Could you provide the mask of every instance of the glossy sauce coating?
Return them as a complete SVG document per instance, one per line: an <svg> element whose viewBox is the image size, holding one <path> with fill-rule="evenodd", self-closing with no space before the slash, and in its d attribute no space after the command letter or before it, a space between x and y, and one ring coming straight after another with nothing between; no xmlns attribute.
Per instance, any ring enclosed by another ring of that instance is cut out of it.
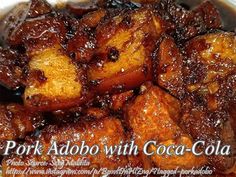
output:
<svg viewBox="0 0 236 177"><path fill-rule="evenodd" d="M9 99L3 102L19 102L20 105L13 104L0 106L1 123L8 125L0 127L3 135L0 139L3 143L8 138L21 143L31 144L39 139L47 149L53 140L57 140L60 146L70 140L77 145L81 145L81 141L85 140L89 145L98 144L101 148L105 145L115 145L133 140L138 144L139 150L148 140L156 140L158 145L183 144L190 148L196 140L204 140L208 146L220 139L223 145L230 144L233 150L231 156L203 156L197 157L192 154L188 153L181 157L175 156L155 156L149 157L140 152L137 156L106 156L103 152L95 156L86 156L92 163L87 167L75 169L87 169L105 167L112 169L125 166L132 167L171 169L178 167L189 169L196 167L209 166L218 175L224 175L235 171L235 127L236 123L235 110L236 100L235 33L221 31L223 26L219 12L213 2L207 1L191 9L178 5L174 0L146 1L110 0L106 1L100 0L87 3L69 4L63 9L55 9L43 0L33 0L18 6L3 19L0 26L1 45L0 52L0 83L10 95L17 95L22 97L21 101ZM31 154L27 156L17 156L12 154L3 160L3 172L7 169L5 161L10 158L21 159L25 161L29 159L37 159L50 162L56 159L77 159L80 155L62 157L44 155L35 157ZM55 166L49 165L41 169L58 168ZM39 123L44 120L50 125L45 126ZM150 146L149 150L156 150L156 146Z"/></svg>

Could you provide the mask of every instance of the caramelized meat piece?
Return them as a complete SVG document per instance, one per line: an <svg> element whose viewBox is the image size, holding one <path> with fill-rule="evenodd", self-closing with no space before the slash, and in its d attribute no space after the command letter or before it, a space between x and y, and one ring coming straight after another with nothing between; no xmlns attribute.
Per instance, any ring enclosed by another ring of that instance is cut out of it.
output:
<svg viewBox="0 0 236 177"><path fill-rule="evenodd" d="M199 79L204 83L208 83L213 81L218 78L223 78L235 71L236 59L236 54L235 50L236 46L236 36L232 33L228 33L220 32L218 33L214 33L208 34L194 38L186 44L186 54L188 58L187 63L191 63L189 65L193 67L198 64L196 68L202 68L201 70L203 71L199 77L196 76L194 77L192 68L187 68L189 72L185 75L190 74L187 81L190 83L197 83ZM192 88L194 89L189 89L190 91L196 89L196 87ZM200 71L195 72L199 73Z"/></svg>
<svg viewBox="0 0 236 177"><path fill-rule="evenodd" d="M174 123L179 121L181 114L180 105L179 101L159 88L154 86L143 86L141 87L145 87L145 92L138 96L131 105L128 106L127 113L127 120L133 131L135 137L137 137L137 143L142 148L144 144L147 140L155 139L159 141L164 141L178 137L181 133L180 128ZM151 87L147 89L146 87Z"/></svg>
<svg viewBox="0 0 236 177"><path fill-rule="evenodd" d="M69 40L67 49L70 55L74 57L77 61L84 63L88 63L92 58L93 57L96 45L96 41L94 37L94 35L90 28L82 26L80 26L75 35L71 40Z"/></svg>
<svg viewBox="0 0 236 177"><path fill-rule="evenodd" d="M167 145L174 144L180 144L185 143L186 147L190 147L193 143L191 139L188 135L185 135L183 130L178 126L178 122L180 121L181 115L180 105L179 101L159 88L151 85L146 87L143 93L134 100L134 102L129 105L127 109L127 119L129 126L130 126L137 145L140 147L143 147L145 143L151 140L155 140L159 144L163 144ZM183 156L179 157L175 155L169 156L157 156L155 155L151 156L151 160L159 167L166 169L172 169L177 167L184 168L192 168L192 166L198 167L203 165L207 162L203 156L197 157L190 153L187 153ZM150 150L155 150L155 146L150 146Z"/></svg>
<svg viewBox="0 0 236 177"><path fill-rule="evenodd" d="M25 138L26 135L34 131L35 129L44 124L44 121L41 114L33 112L32 112L28 110L22 106L17 104L10 104L8 105L0 105L0 151L1 155L5 145L7 140L14 140L21 139Z"/></svg>
<svg viewBox="0 0 236 177"><path fill-rule="evenodd" d="M207 1L203 2L200 6L191 11L188 11L183 8L175 3L174 0L163 0L156 6L157 11L165 20L169 21L174 24L175 24L175 35L174 35L178 41L186 40L196 36L202 33L204 33L212 29L220 29L221 27L221 21L219 13L215 6L209 1Z"/></svg>
<svg viewBox="0 0 236 177"><path fill-rule="evenodd" d="M24 103L28 108L43 111L50 111L72 107L80 103L84 100L86 75L82 67L73 62L65 53L65 52L61 45L66 36L67 30L64 20L56 14L51 14L49 15L42 15L36 18L30 18L26 17L16 28L11 34L8 41L12 45L25 45L26 52L30 59L27 80L25 85L26 87L24 95ZM39 13L41 6L38 6ZM34 11L36 11L37 7L34 7Z"/></svg>
<svg viewBox="0 0 236 177"><path fill-rule="evenodd" d="M221 145L230 145L232 149L231 154L228 156L214 155L208 156L209 162L217 171L222 173L229 172L235 167L235 149L236 141L234 133L231 125L229 121L230 117L229 113L223 110L218 110L213 112L208 110L206 106L196 106L185 105L184 108L185 112L182 119L182 123L188 133L192 136L194 140L201 140L206 142L205 147L212 144L215 145L217 141L221 141Z"/></svg>
<svg viewBox="0 0 236 177"><path fill-rule="evenodd" d="M31 159L34 159L38 161L44 161L51 162L57 160L72 160L76 161L80 158L85 158L89 163L89 165L71 165L73 166L64 165L63 169L91 170L93 168L99 169L105 167L111 170L119 167L123 167L128 164L126 156L106 155L104 151L104 146L118 145L122 142L125 142L125 138L124 131L119 120L111 117L107 117L102 119L90 121L83 121L78 123L65 125L62 127L54 126L50 126L43 130L40 135L38 139L43 146L44 147L42 156L36 156L32 155L24 156L23 157L14 155L7 158L14 158L26 162ZM50 156L46 154L50 147L53 141L57 143L60 147L70 141L72 146L73 145L81 146L84 140L87 146L99 145L100 149L99 153L95 155L82 155L78 154L76 155L58 156L51 154ZM30 168L35 169L41 168L45 170L50 169L59 169L59 166L48 166L42 167L36 167L30 166ZM7 167L6 163L7 159L3 160L3 175L9 176L5 174ZM19 169L25 168L27 166L9 166ZM80 175L83 176L92 176L90 175ZM36 175L32 175L33 177L38 176Z"/></svg>
<svg viewBox="0 0 236 177"><path fill-rule="evenodd" d="M53 11L52 7L44 0L34 0L27 3L21 4L11 11L3 20L1 26L2 26L0 30L2 35L4 35L3 38L6 43L12 46L26 45L27 50L40 49L46 48L49 45L57 42L61 42L65 39L67 30L65 24L66 24L62 16L58 15L56 12L52 13Z"/></svg>
<svg viewBox="0 0 236 177"><path fill-rule="evenodd" d="M173 95L179 98L183 96L184 92L184 87L182 71L183 65L183 57L176 45L174 41L171 37L167 36L168 37L164 38L159 47L159 50L156 61L157 63L157 68L158 69L154 70L156 78L157 78L156 81L159 85L167 90Z"/></svg>
<svg viewBox="0 0 236 177"><path fill-rule="evenodd" d="M34 18L42 15L47 14L53 11L52 7L44 0L31 0L29 4L29 10L27 16L27 17L32 18Z"/></svg>
<svg viewBox="0 0 236 177"><path fill-rule="evenodd" d="M25 30L27 29L22 29L21 24L25 24L24 23L26 19L35 18L49 13L53 11L51 7L46 1L42 0L32 0L27 3L24 3L20 4L15 8L8 14L6 16L1 22L0 32L2 40L4 41L8 44L19 44L24 37L26 37L27 32ZM22 32L20 32L22 30L26 33L22 36ZM21 35L19 34L20 35L15 34L19 31ZM40 27L38 26L39 27L34 27L36 28ZM33 26L34 25L30 26L33 27Z"/></svg>
<svg viewBox="0 0 236 177"><path fill-rule="evenodd" d="M226 109L228 104L230 100L236 97L236 87L235 83L236 71L236 54L235 50L236 44L236 39L234 34L221 32L219 33L214 33L201 36L195 38L190 41L186 44L186 55L188 59L185 63L184 71L183 73L186 85L188 91L194 94L197 94L199 99L205 100L206 105L210 111L216 111L220 109Z"/></svg>
<svg viewBox="0 0 236 177"><path fill-rule="evenodd" d="M190 153L185 153L183 156L179 156L173 153L172 152L171 156L165 155L155 155L151 156L152 161L154 162L156 166L160 167L162 169L167 169L172 170L177 168L178 167L184 169L192 169L193 167L197 168L202 166L206 164L207 162L206 158L203 156L195 156L191 151ZM177 145L177 146L181 145L185 145L187 148L191 148L193 146L193 142L191 138L187 135L183 135L175 139L171 139L166 141L161 142L159 145L163 145L167 147L173 145ZM155 146L151 145L150 148L154 153L157 148Z"/></svg>
<svg viewBox="0 0 236 177"><path fill-rule="evenodd" d="M95 54L94 59L91 63L88 73L89 79L95 83L95 87L99 92L112 91L123 89L125 90L134 88L140 85L145 81L151 79L151 59L150 61L151 54L155 48L155 43L159 38L161 34L165 31L165 26L160 17L154 15L151 8L141 8L134 11L129 11L114 17L103 23L98 25L96 30L97 50Z"/></svg>
<svg viewBox="0 0 236 177"><path fill-rule="evenodd" d="M61 46L57 45L53 46L38 52L36 51L34 55L33 55L29 64L29 74L26 89L24 95L24 101L26 106L32 109L41 110L55 110L62 109L74 106L82 102L85 98L84 77L85 77L83 69L73 63L70 58L63 53Z"/></svg>
<svg viewBox="0 0 236 177"><path fill-rule="evenodd" d="M183 119L183 124L194 139L199 139L204 140L207 142L206 146L219 140L224 144L232 146L232 152L230 156L211 156L208 158L212 166L221 172L226 172L232 170L235 166L235 148L236 140L232 125L233 126L234 117L230 111L230 102L236 98L235 92L236 88L235 81L236 77L235 58L235 35L231 33L217 32L219 33L212 33L197 37L187 42L185 49L186 51L187 60L184 67L183 73L187 89L189 93L183 105L184 114Z"/></svg>
<svg viewBox="0 0 236 177"><path fill-rule="evenodd" d="M30 40L31 36L26 38L26 43L28 47L27 52L31 59L29 63L29 73L25 91L24 96L24 102L26 106L32 109L47 111L62 109L74 106L81 103L85 98L85 86L86 76L83 68L78 65L69 58L65 53L60 43L65 36L65 27L63 21L57 21L57 18L53 17L51 23L47 18L42 20L43 26L39 20L29 22L35 27L31 28L28 28L32 25L26 25L27 27L28 30L26 34L31 35L37 42Z"/></svg>
<svg viewBox="0 0 236 177"><path fill-rule="evenodd" d="M201 33L211 29L218 29L222 27L221 20L221 18L218 10L211 1L206 1L202 3L199 6L193 10L193 15L191 16L195 16L194 22L201 24L200 27L202 28L198 31L198 35L200 31Z"/></svg>
<svg viewBox="0 0 236 177"><path fill-rule="evenodd" d="M0 22L0 30L1 42L7 43L8 45L9 41L9 40L14 32L21 23L24 22L24 21L26 17L28 12L24 9L28 9L28 4L26 3L22 3L20 4L6 15Z"/></svg>
<svg viewBox="0 0 236 177"><path fill-rule="evenodd" d="M38 50L39 51L46 48L50 46L61 42L65 39L66 33L66 28L63 20L62 20L58 17L53 17L41 16L41 18L37 19L38 18L29 19L23 22L14 32L9 39L10 44L13 45L18 45L22 44L26 45L27 50L28 54L34 52L34 50Z"/></svg>
<svg viewBox="0 0 236 177"><path fill-rule="evenodd" d="M96 44L95 34L94 33L93 28L96 28L99 23L107 13L105 9L100 9L98 10L84 15L82 19L80 19L78 27L73 38L68 41L68 45L67 49L69 54L71 55L77 60L81 62L85 63L89 62L92 58L95 52Z"/></svg>
<svg viewBox="0 0 236 177"><path fill-rule="evenodd" d="M18 88L22 85L23 85L24 79L24 73L27 69L28 58L25 56L21 55L14 51L6 49L2 49L0 46L0 84L10 89L14 89L14 90Z"/></svg>

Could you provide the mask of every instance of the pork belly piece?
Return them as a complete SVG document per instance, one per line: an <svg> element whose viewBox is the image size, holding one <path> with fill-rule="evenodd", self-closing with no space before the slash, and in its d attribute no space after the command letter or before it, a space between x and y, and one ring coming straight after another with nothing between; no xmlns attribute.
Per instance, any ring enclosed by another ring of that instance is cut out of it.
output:
<svg viewBox="0 0 236 177"><path fill-rule="evenodd" d="M4 49L0 47L0 84L9 89L15 90L24 84L25 78L25 73L27 70L28 57L21 54L18 54L16 51L8 49Z"/></svg>
<svg viewBox="0 0 236 177"><path fill-rule="evenodd" d="M208 108L215 111L222 100L221 98L227 99L224 103L231 98L235 97L236 88L234 83L235 79L236 71L236 36L232 33L218 32L200 36L193 39L187 42L185 49L187 60L184 67L184 73L183 73L187 89L189 92L207 96L208 100Z"/></svg>
<svg viewBox="0 0 236 177"><path fill-rule="evenodd" d="M25 45L27 54L31 56L31 54L56 44L59 44L65 40L67 30L65 24L65 22L59 16L55 15L50 16L46 15L43 15L37 18L27 18L17 27L9 40L11 45Z"/></svg>
<svg viewBox="0 0 236 177"><path fill-rule="evenodd" d="M42 20L43 26L42 26L41 21L36 20L31 22L26 28L28 29L27 35L33 33L32 38L35 38L35 40L26 40L26 44L28 47L27 51L31 59L29 63L29 73L25 91L24 96L24 101L26 106L35 109L39 110L48 111L60 109L64 109L70 107L80 104L84 101L86 92L85 84L86 80L86 75L82 66L79 65L66 55L66 53L62 47L60 41L62 41L65 36L65 28L63 21L52 18L57 21L54 23L50 23L47 19ZM31 24L39 28L30 28Z"/></svg>
<svg viewBox="0 0 236 177"><path fill-rule="evenodd" d="M96 33L97 49L92 61L91 61L88 73L89 80L95 85L95 88L98 92L103 93L107 91L112 92L118 90L124 90L131 89L140 85L145 81L151 79L151 55L155 48L155 44L167 27L160 17L154 15L152 8L141 8L139 9L121 13L119 15L109 19L103 23L100 23L96 29Z"/></svg>
<svg viewBox="0 0 236 177"><path fill-rule="evenodd" d="M49 111L72 107L83 102L85 93L85 87L86 75L83 68L69 58L63 48L62 44L66 37L67 27L63 18L56 13L44 14L40 9L42 6L38 5L32 9L37 12L37 6L39 14L36 18L29 18L27 15L21 23L15 26L15 30L9 36L8 40L10 44L15 46L22 45L26 48L26 53L30 58L25 86L26 88L23 97L25 105L32 110Z"/></svg>
<svg viewBox="0 0 236 177"><path fill-rule="evenodd" d="M46 3L48 2L44 0L31 0L29 3L29 10L27 16L28 17L33 18L38 17L42 15L47 14L53 11L53 10L50 4Z"/></svg>
<svg viewBox="0 0 236 177"><path fill-rule="evenodd" d="M225 145L231 145L232 151L229 156L211 156L208 158L212 166L221 173L230 172L235 168L235 146L236 142L234 130L234 122L235 117L231 112L232 107L231 103L235 100L236 96L235 91L236 91L235 78L236 80L235 49L236 39L234 33L219 32L215 33L212 33L196 37L185 44L185 53L187 58L184 64L183 75L186 86L186 90L189 92L183 103L184 116L183 117L183 124L188 132L192 135L193 139L199 139L204 140L207 142L206 146L220 140Z"/></svg>
<svg viewBox="0 0 236 177"><path fill-rule="evenodd" d="M194 155L191 151L190 153L186 152L183 156L179 156L172 153L170 157L170 155L155 155L151 156L151 160L155 163L156 166L161 168L162 169L167 169L172 170L177 168L177 167L181 169L192 169L192 167L198 168L207 164L207 161L205 156L198 156ZM163 145L167 147L172 145L177 146L183 145L187 148L191 148L193 145L193 141L191 137L187 135L182 135L177 138L161 142L157 145ZM153 145L151 145L150 148L151 151L155 153L157 149L157 147Z"/></svg>
<svg viewBox="0 0 236 177"><path fill-rule="evenodd" d="M46 161L49 163L56 160L63 160L76 161L80 158L83 158L89 161L89 165L82 166L78 165L71 166L65 165L62 169L90 170L93 168L98 169L105 167L111 170L119 167L123 167L128 164L127 156L120 155L122 156L112 155L105 155L104 150L104 146L117 145L121 142L125 142L125 135L121 123L118 119L111 117L107 117L96 120L91 120L83 121L78 123L64 125L60 127L56 126L50 126L45 129L40 133L39 138L35 138L42 143L43 147L43 155L41 156L27 155L29 156L17 156L15 155L7 157L3 161L3 174L6 176L12 176L5 174L7 167L6 162L8 158L13 158L16 160L21 160L25 162L29 160ZM46 155L53 141L56 141L59 146L60 147L70 141L71 145L76 145L81 146L83 140L88 146L99 145L100 149L99 153L95 155L79 155L57 156L52 154L50 155ZM38 167L28 166L32 169L59 169L59 166L53 166L49 165L42 167ZM14 168L21 169L27 167L25 166L17 166ZM28 143L33 143L35 140L29 140ZM92 175L86 174L80 176L90 176ZM33 176L38 176L36 175L30 175ZM14 167L10 165L9 167Z"/></svg>
<svg viewBox="0 0 236 177"><path fill-rule="evenodd" d="M46 1L42 0L32 0L27 3L22 3L18 5L11 11L5 16L1 22L0 29L1 38L4 42L4 43L12 45L18 44L23 37L26 37L24 36L15 36L15 34L19 29L22 24L27 19L31 18L35 18L48 14L54 10L52 8Z"/></svg>
<svg viewBox="0 0 236 177"><path fill-rule="evenodd" d="M63 50L60 45L55 45L53 46L38 52L32 56L31 60L29 64L29 74L25 91L24 96L24 102L27 107L34 109L47 111L60 109L74 106L83 102L85 94L86 94L84 84L85 75L83 69L72 62L70 58L64 54Z"/></svg>
<svg viewBox="0 0 236 177"><path fill-rule="evenodd" d="M210 30L219 29L222 27L220 15L216 7L210 1L206 1L202 2L199 6L194 9L190 11L187 10L182 7L176 3L175 4L175 0L161 0L156 6L157 13L161 15L163 19L164 19L171 22L171 23L175 24L175 32L171 34L179 41L184 41L203 33L205 33Z"/></svg>
<svg viewBox="0 0 236 177"><path fill-rule="evenodd" d="M97 41L95 35L96 31L96 27L100 24L101 25L108 19L110 19L120 14L123 10L121 9L107 9L99 8L98 10L85 14L78 22L77 29L75 30L75 34L73 34L73 37L68 41L67 46L67 50L70 56L74 58L78 61L83 63L87 63L91 61L93 58L96 52L97 46Z"/></svg>
<svg viewBox="0 0 236 177"><path fill-rule="evenodd" d="M185 48L186 54L188 58L187 65L186 71L187 81L190 85L188 91L194 91L200 87L196 85L200 82L207 84L212 82L217 79L224 78L229 75L235 72L236 58L236 50L235 52L236 44L236 39L235 34L231 33L223 32L218 32L216 33L212 33L196 37L188 42L187 43ZM195 69L193 72L193 67ZM211 92L215 93L213 90ZM194 75L193 73L197 73Z"/></svg>
<svg viewBox="0 0 236 177"><path fill-rule="evenodd" d="M2 154L6 144L7 139L8 140L13 140L24 139L26 135L33 132L35 129L39 127L44 125L44 120L41 114L40 113L32 112L28 110L24 107L22 105L16 104L1 104L0 107L0 154Z"/></svg>
<svg viewBox="0 0 236 177"><path fill-rule="evenodd" d="M84 63L88 63L92 58L95 52L96 48L96 43L95 34L94 30L97 26L107 14L107 10L103 9L99 9L97 10L89 13L85 15L80 19L78 23L79 23L75 33L73 37L69 40L67 46L67 50L70 56L72 56L78 61Z"/></svg>
<svg viewBox="0 0 236 177"><path fill-rule="evenodd" d="M213 155L207 156L210 165L214 167L217 172L222 173L229 173L233 171L236 163L235 152L236 139L235 138L234 130L231 123L231 119L230 115L228 111L219 109L215 111L212 111L207 108L207 106L198 106L194 103L195 105L187 103L190 105L186 105L182 108L185 110L182 120L182 127L185 127L185 130L192 136L194 140L200 140L205 141L204 147L213 144L215 145L217 141L221 141L221 146L226 145L230 145L231 148L230 155L226 156L218 155Z"/></svg>
<svg viewBox="0 0 236 177"><path fill-rule="evenodd" d="M157 142L158 145L162 144L169 145L173 144L178 145L183 144L188 147L192 146L193 142L190 136L186 134L179 126L178 124L180 120L181 116L180 102L178 100L159 88L155 86L150 85L148 86L143 86L145 91L134 100L134 102L129 105L127 109L126 117L135 141L139 147L143 147L145 143L152 140ZM155 164L157 166L163 169L174 169L177 167L187 169L194 167L199 167L205 164L206 160L204 156L199 157L195 156L191 153L186 153L182 156L171 155L173 156L163 155L154 155L150 157ZM155 150L156 146L151 145L148 150Z"/></svg>
<svg viewBox="0 0 236 177"><path fill-rule="evenodd" d="M129 124L133 130L134 135L137 139L138 144L142 147L146 141L153 139L158 139L158 141L165 141L177 137L182 133L180 129L175 122L179 122L181 115L180 105L179 101L159 88L155 86L143 85L145 91L134 100L134 102L129 105L127 109L127 120ZM164 130L163 127L167 127Z"/></svg>
<svg viewBox="0 0 236 177"><path fill-rule="evenodd" d="M36 48L39 51L46 48L51 45L60 42L65 36L66 31L65 27L64 22L57 17L48 15L52 10L50 6L46 2L39 0L34 0L25 4L21 4L11 11L3 20L1 27L1 34L6 36L3 36L5 43L20 49L22 54L26 49L26 55L29 55L25 59L20 55L15 52L11 51L7 52L7 49L1 50L1 65L2 69L1 80L4 80L3 85L11 89L14 89L18 87L27 85L25 76L22 80L22 75L27 76L29 68L28 67L28 61L32 59L31 52L32 54Z"/></svg>
<svg viewBox="0 0 236 177"><path fill-rule="evenodd" d="M173 38L169 36L166 36L162 41L160 44L158 52L156 56L157 57L154 61L154 66L155 82L159 84L158 85L167 90L173 95L177 97L177 98L181 98L185 94L184 89L184 84L182 71L183 67L184 58L177 46Z"/></svg>

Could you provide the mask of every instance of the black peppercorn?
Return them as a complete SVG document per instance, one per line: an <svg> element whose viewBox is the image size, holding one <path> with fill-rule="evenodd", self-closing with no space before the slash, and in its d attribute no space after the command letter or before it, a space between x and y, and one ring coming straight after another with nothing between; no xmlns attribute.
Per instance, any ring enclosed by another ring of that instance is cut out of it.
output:
<svg viewBox="0 0 236 177"><path fill-rule="evenodd" d="M114 47L113 47L109 49L108 54L108 59L113 62L116 62L119 58L119 51Z"/></svg>

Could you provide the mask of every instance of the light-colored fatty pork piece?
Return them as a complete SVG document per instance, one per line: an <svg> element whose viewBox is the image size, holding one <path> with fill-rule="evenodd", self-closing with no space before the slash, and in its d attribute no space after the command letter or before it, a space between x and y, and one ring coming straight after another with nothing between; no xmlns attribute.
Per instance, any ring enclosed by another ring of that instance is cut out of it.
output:
<svg viewBox="0 0 236 177"><path fill-rule="evenodd" d="M24 95L24 99L25 105L33 109L44 110L55 110L73 106L80 103L83 98L83 77L85 77L83 69L80 68L72 62L72 61L64 52L60 45L54 45L41 51L37 51L31 55L31 60L29 63L29 74L27 82L27 86Z"/></svg>
<svg viewBox="0 0 236 177"><path fill-rule="evenodd" d="M131 10L127 12L120 13L120 15L110 18L97 26L96 31L97 50L91 62L88 74L89 79L94 83L96 89L102 93L107 91L111 92L115 90L124 89L124 90L131 89L140 85L145 81L151 79L151 55L155 48L155 42L159 39L161 34L165 31L166 27L163 20L158 16L154 15L152 8L141 8L137 10Z"/></svg>
<svg viewBox="0 0 236 177"><path fill-rule="evenodd" d="M141 148L149 141L156 141L158 145L162 144L167 145L178 145L183 144L187 147L192 147L193 142L190 136L184 133L184 131L177 125L181 117L180 102L175 98L170 95L161 89L155 86L150 85L145 87L145 91L134 100L134 102L129 105L127 109L126 117L136 143ZM190 153L186 153L182 156L170 155L172 156L164 155L158 155L154 153L150 158L155 164L157 166L164 169L174 169L177 167L184 169L192 168L192 166L199 167L205 164L206 160L204 156L197 157ZM155 152L156 146L152 145L148 148Z"/></svg>

